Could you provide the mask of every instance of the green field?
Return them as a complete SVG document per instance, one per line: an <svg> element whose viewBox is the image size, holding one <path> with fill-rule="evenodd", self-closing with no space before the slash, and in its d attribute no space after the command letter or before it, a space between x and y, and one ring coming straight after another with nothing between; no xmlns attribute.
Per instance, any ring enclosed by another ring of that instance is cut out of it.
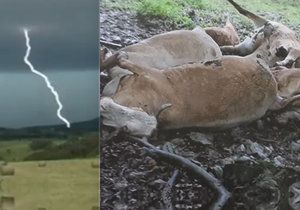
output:
<svg viewBox="0 0 300 210"><path fill-rule="evenodd" d="M15 174L11 176L0 176L1 183L0 190L0 196L10 196L14 197L14 207L7 208L5 205L11 206L4 202L1 209L14 210L36 210L44 208L47 210L90 210L94 206L98 206L99 199L99 168L93 168L91 165L92 162L96 163L99 159L76 159L72 160L46 161L46 167L38 167L38 161L26 162L18 162L8 163L8 167L13 167L15 170Z"/></svg>
<svg viewBox="0 0 300 210"><path fill-rule="evenodd" d="M69 135L62 138L51 137L29 138L14 138L12 139L0 138L0 160L11 162L29 161L40 160L53 160L72 159L93 158L97 156L99 152L98 149L99 142L98 138L98 132L88 132L83 134L77 135Z"/></svg>
<svg viewBox="0 0 300 210"><path fill-rule="evenodd" d="M32 152L29 146L30 142L31 141L27 141L23 140L21 141L17 140L14 140L10 141L1 141L0 144L0 158L6 161L19 161L23 160L26 156L32 153Z"/></svg>
<svg viewBox="0 0 300 210"><path fill-rule="evenodd" d="M31 139L27 139L29 140L14 140L0 141L0 155L1 159L10 162L16 162L24 160L24 158L31 154L35 152L37 152L40 150L33 151L30 147ZM66 142L63 140L55 140L54 139L53 144L56 145Z"/></svg>

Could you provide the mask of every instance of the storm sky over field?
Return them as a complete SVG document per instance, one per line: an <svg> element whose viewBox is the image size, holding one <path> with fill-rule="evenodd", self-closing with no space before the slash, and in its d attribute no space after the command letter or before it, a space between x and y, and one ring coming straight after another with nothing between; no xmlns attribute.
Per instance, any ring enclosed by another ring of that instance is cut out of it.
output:
<svg viewBox="0 0 300 210"><path fill-rule="evenodd" d="M23 29L28 28L32 49L29 59L36 69L48 76L54 87L60 95L61 101L64 106L62 113L67 119L73 122L88 120L98 116L98 30L98 0L0 0L0 25L1 29L0 38L0 127L22 127L40 125L63 124L56 116L57 105L54 98L46 87L43 79L32 73L23 60L26 50L25 39Z"/></svg>
<svg viewBox="0 0 300 210"><path fill-rule="evenodd" d="M32 46L34 49L31 57L37 66L47 70L51 70L56 68L65 69L87 68L88 67L94 68L97 64L97 43L94 42L98 37L98 31L97 27L98 15L96 11L98 7L98 1L94 0L90 1L82 0L0 0L0 25L1 29L0 38L0 71L15 71L25 67L22 61L25 49L24 37L22 29L26 27L30 29L30 35L32 39Z"/></svg>

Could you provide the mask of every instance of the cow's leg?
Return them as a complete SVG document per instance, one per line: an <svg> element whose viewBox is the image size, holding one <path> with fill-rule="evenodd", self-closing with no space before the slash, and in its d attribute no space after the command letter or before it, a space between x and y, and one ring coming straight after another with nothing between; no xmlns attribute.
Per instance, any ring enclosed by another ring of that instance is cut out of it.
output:
<svg viewBox="0 0 300 210"><path fill-rule="evenodd" d="M135 64L129 60L128 61L128 56L126 52L121 51L119 52L118 52L109 57L102 62L102 68L105 69L109 69L114 67L118 65L120 67L124 69L126 69L135 74L139 75L145 72L145 67L140 66L136 64Z"/></svg>
<svg viewBox="0 0 300 210"><path fill-rule="evenodd" d="M235 46L226 46L220 47L221 51L222 51L223 55L235 55L244 56L248 55L252 53L263 43L264 39L263 27L259 31L254 34L251 38L249 37L247 37L244 41L239 44Z"/></svg>
<svg viewBox="0 0 300 210"><path fill-rule="evenodd" d="M150 75L154 72L160 72L160 70L146 66L141 66L135 63L134 63L128 59L128 57L126 53L121 51L118 56L117 58L118 60L118 65L122 68L126 69L131 72L138 75L150 73Z"/></svg>
<svg viewBox="0 0 300 210"><path fill-rule="evenodd" d="M283 61L280 61L276 62L276 65L279 66L285 66L290 68L296 61L298 58L300 61L300 49L290 48L292 49L289 49L288 55L286 57ZM300 62L297 62L296 66L297 65L299 65ZM298 66L299 68L300 66Z"/></svg>
<svg viewBox="0 0 300 210"><path fill-rule="evenodd" d="M220 47L221 51L222 51L223 55L234 55L245 56L251 54L256 49L257 45L256 40L255 40L252 38L247 37L244 41L239 44L235 46L224 46Z"/></svg>
<svg viewBox="0 0 300 210"><path fill-rule="evenodd" d="M105 70L105 69L109 70L108 69L112 68L117 65L118 65L118 59L119 53L116 53L112 55L107 58L107 56L103 55L104 54L106 53L101 51L102 55L99 56L103 57L100 59L100 67L101 71Z"/></svg>
<svg viewBox="0 0 300 210"><path fill-rule="evenodd" d="M295 101L300 99L300 94L294 96L292 96L288 98L283 98L279 96L278 95L276 100L269 109L272 110L279 110L284 108L291 103Z"/></svg>

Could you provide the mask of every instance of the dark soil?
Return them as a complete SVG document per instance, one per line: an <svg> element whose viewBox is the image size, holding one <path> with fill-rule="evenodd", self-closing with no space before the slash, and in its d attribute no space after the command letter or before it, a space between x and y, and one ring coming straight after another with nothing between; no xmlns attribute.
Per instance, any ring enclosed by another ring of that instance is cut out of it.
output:
<svg viewBox="0 0 300 210"><path fill-rule="evenodd" d="M175 152L200 164L222 181L226 187L233 195L224 209L276 209L281 210L296 209L289 206L290 199L298 195L289 193L289 186L300 181L300 142L296 143L300 138L300 131L299 122L293 121L283 124L278 123L276 118L280 113L269 113L262 119L253 123L222 131L215 131L194 129L159 132L157 140L152 140L151 143L160 147L168 145L173 147ZM101 143L101 209L105 210L114 209L119 210L124 209L167 209L162 192L175 170L179 168L179 173L174 184L170 198L174 209L208 209L210 204L214 201L215 193L200 179L173 164L149 156L142 147L129 141L124 135L120 134L109 141ZM152 20L151 23L139 20L134 14L122 11L111 11L102 9L100 17L100 39L124 46L135 43L150 36L172 30L174 26L166 24L161 20ZM102 128L102 135L104 140L108 131L106 128ZM245 28L238 28L239 33L246 35ZM276 183L273 187L272 183Z"/></svg>

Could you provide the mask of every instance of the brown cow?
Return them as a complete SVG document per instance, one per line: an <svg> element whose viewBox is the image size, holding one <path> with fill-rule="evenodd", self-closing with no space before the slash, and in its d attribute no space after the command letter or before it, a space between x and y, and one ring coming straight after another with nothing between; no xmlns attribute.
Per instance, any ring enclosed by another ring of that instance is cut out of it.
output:
<svg viewBox="0 0 300 210"><path fill-rule="evenodd" d="M205 28L205 32L212 37L215 42L220 46L229 45L236 45L240 43L240 40L235 28L229 20L230 19L227 19L226 24L223 28L219 27L211 27Z"/></svg>
<svg viewBox="0 0 300 210"><path fill-rule="evenodd" d="M300 43L299 38L295 32L283 24L267 20L240 7L239 5L232 0L228 0L239 12L254 21L255 25L259 27L255 33L251 38L246 38L243 42L236 46L225 46L221 48L223 54L238 55L243 56L248 55L255 51L266 51L269 55L266 60L266 61L270 67L279 66L285 66L290 67L294 64L295 67L300 68Z"/></svg>
<svg viewBox="0 0 300 210"><path fill-rule="evenodd" d="M278 95L284 98L289 98L297 95L300 94L300 68L293 68L289 69L285 67L277 67L272 69L273 73L278 84ZM296 101L292 102L290 106L285 109L283 113L279 114L280 115L275 118L281 123L286 123L291 119L295 119L300 120L300 100L294 100Z"/></svg>
<svg viewBox="0 0 300 210"><path fill-rule="evenodd" d="M122 52L126 52L129 60L139 65L151 67L159 69L163 69L180 65L189 63L202 62L219 58L222 56L219 46L214 41L203 29L198 27L193 30L181 30L173 31L157 35L133 45L128 46L121 49ZM115 93L121 79L125 76L132 74L131 72L118 66L110 69L109 66L104 66L102 63L102 67L108 67L108 74L112 79L105 87L102 93L103 96L111 96ZM102 56L103 59L106 56Z"/></svg>
<svg viewBox="0 0 300 210"><path fill-rule="evenodd" d="M254 56L240 57L236 56L225 56L217 60L203 63L188 64L172 68L164 69L159 69L138 65L120 56L116 57L119 66L132 72L133 74L123 79L120 83L116 93L111 97L103 97L100 102L101 106L100 110L102 115L104 124L118 128L123 128L133 135L144 136L149 136L157 126L157 123L161 129L168 129L188 127L226 128L257 119L264 115L268 109L277 109L282 107L293 100L294 98L283 99L277 96L277 84L272 74L267 66L263 65L263 60L259 59ZM239 67L238 71L232 67Z"/></svg>

